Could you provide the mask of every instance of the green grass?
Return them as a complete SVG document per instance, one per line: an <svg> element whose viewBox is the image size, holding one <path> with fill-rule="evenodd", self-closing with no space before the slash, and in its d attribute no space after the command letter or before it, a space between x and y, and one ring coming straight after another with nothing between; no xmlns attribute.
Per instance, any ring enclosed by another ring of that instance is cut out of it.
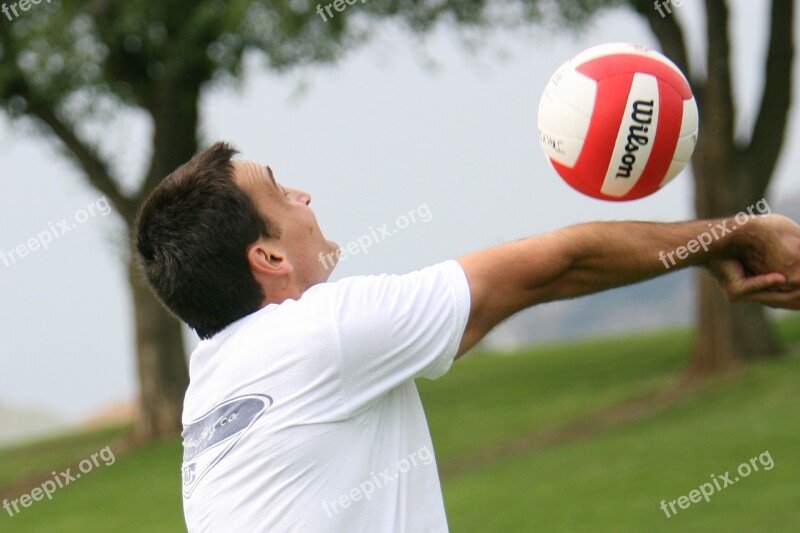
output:
<svg viewBox="0 0 800 533"><path fill-rule="evenodd" d="M128 431L128 427L112 427L98 431L73 434L45 440L32 444L4 449L0 449L0 487L15 481L39 475L87 457L121 438Z"/></svg>
<svg viewBox="0 0 800 533"><path fill-rule="evenodd" d="M146 447L119 459L111 466L102 465L75 482L60 489L54 495L52 501L44 500L37 502L14 517L9 517L4 510L0 518L0 531L50 533L62 532L99 533L150 532L154 533L184 531L180 491L180 444L176 441Z"/></svg>
<svg viewBox="0 0 800 533"><path fill-rule="evenodd" d="M777 363L767 362L752 366L742 379L722 381L650 417L580 440L519 455L482 465L444 480L443 487L452 531L795 531L800 530L800 421L797 408L800 403L800 349L795 349L792 356ZM771 470L755 472L711 496L711 502L694 503L669 519L659 507L661 500L674 500L709 480L711 475L731 471L731 481L739 464L768 450L775 464ZM790 338L800 338L800 327L795 327ZM440 464L448 464L446 454Z"/></svg>
<svg viewBox="0 0 800 533"><path fill-rule="evenodd" d="M511 455L473 458L482 451L501 449L508 442L584 421L633 399L644 397L677 383L692 341L687 333L676 332L629 338L589 341L500 355L479 354L460 362L440 381L419 383L437 453L450 526L453 532L608 531L794 531L800 529L800 420L797 415L800 396L800 321L793 315L780 324L781 337L794 344L791 356L750 366L744 376L721 381L635 421L533 449L521 448ZM53 500L38 502L12 519L0 508L0 531L65 532L168 532L184 530L180 494L180 444L176 441L149 446L119 457L113 466L97 468L76 483L58 491ZM41 471L45 473L81 459L114 441L122 430L92 433L0 452L0 492ZM710 475L731 471L768 449L775 464L770 471L759 471L668 519L658 506L661 500L675 500L708 480Z"/></svg>
<svg viewBox="0 0 800 533"><path fill-rule="evenodd" d="M672 382L685 363L685 355L690 347L690 336L679 331L657 335L583 342L526 350L502 355L476 354L456 363L445 377L435 382L420 380L418 384L426 409L440 466L446 465L448 457L454 457L574 420L585 417L629 399L655 392Z"/></svg>

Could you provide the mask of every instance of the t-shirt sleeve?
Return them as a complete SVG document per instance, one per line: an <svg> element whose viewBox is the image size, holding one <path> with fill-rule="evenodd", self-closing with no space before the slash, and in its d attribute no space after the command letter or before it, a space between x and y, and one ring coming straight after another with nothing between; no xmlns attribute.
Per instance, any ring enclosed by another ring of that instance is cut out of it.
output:
<svg viewBox="0 0 800 533"><path fill-rule="evenodd" d="M334 303L342 361L342 382L344 399L351 409L357 409L408 380L420 377L436 379L449 369L457 352L469 315L470 295L466 275L457 261L448 261L405 275L362 276L344 279L336 283Z"/></svg>

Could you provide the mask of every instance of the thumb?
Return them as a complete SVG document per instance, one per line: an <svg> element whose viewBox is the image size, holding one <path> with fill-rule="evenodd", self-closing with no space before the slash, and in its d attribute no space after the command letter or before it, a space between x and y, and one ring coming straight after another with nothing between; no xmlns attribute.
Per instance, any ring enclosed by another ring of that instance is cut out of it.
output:
<svg viewBox="0 0 800 533"><path fill-rule="evenodd" d="M737 289L743 297L752 293L753 293L776 288L782 285L786 282L786 277L780 273L771 273L767 274L748 277L738 280Z"/></svg>
<svg viewBox="0 0 800 533"><path fill-rule="evenodd" d="M776 288L786 283L786 277L782 274L777 272L758 275L748 276L745 271L743 266L740 262L733 260L716 262L712 267L712 271L717 278L730 301L736 301L751 295L755 293Z"/></svg>

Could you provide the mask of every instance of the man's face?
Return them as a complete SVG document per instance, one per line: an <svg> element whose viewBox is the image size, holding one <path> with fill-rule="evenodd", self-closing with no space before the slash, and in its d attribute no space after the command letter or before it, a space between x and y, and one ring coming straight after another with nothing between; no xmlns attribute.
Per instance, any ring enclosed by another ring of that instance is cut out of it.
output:
<svg viewBox="0 0 800 533"><path fill-rule="evenodd" d="M309 205L312 199L308 193L284 187L277 182L270 168L251 161L232 160L236 183L252 200L261 216L277 225L280 230L279 241L293 267L293 276L303 291L314 284L327 280L332 270L331 264L321 262L320 257L332 257L334 262L339 248L337 244L324 238L315 216Z"/></svg>

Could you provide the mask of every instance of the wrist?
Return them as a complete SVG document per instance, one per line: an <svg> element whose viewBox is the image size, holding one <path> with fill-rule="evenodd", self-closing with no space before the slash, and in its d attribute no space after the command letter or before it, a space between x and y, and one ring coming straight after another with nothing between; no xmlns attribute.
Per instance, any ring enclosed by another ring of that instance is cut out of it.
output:
<svg viewBox="0 0 800 533"><path fill-rule="evenodd" d="M749 252L757 248L760 243L764 240L764 235L762 225L762 220L767 215L738 215L730 218L730 223L735 230L730 243L729 255L733 258L740 258L744 257L746 252Z"/></svg>
<svg viewBox="0 0 800 533"><path fill-rule="evenodd" d="M736 216L711 221L712 226L710 230L719 235L718 244L709 255L706 265L715 260L729 260L733 259L743 261L749 254L758 249L763 240L763 232L761 227L761 220L765 215L748 215L740 213Z"/></svg>
<svg viewBox="0 0 800 533"><path fill-rule="evenodd" d="M696 221L690 233L695 236L683 246L676 248L676 254L678 258L684 260L684 266L694 266L707 267L714 262L740 257L742 250L746 249L751 245L753 238L752 231L745 228L750 224L750 217L746 220L738 220L733 217L726 217Z"/></svg>

